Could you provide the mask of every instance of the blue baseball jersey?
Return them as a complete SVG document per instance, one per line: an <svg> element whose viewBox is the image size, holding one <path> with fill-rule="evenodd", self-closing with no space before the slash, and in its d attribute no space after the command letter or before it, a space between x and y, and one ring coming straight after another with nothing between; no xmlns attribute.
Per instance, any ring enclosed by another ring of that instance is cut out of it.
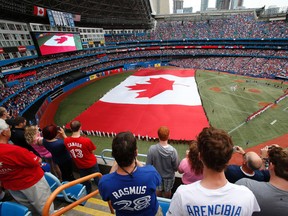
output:
<svg viewBox="0 0 288 216"><path fill-rule="evenodd" d="M135 215L140 216L155 215L157 212L159 206L156 195L156 187L161 183L161 178L159 174L153 166L147 165L148 166L138 167L132 174L132 176L128 175L120 175L116 172L105 175L100 179L98 187L103 200L106 201L111 200L112 206L116 210L116 216L126 215Z"/></svg>

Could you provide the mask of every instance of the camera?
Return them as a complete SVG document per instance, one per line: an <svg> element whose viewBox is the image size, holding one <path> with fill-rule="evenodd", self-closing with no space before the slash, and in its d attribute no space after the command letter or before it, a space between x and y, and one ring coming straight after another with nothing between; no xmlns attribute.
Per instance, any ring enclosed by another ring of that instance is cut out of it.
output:
<svg viewBox="0 0 288 216"><path fill-rule="evenodd" d="M233 148L233 152L237 152L235 151L239 150L238 146L234 146Z"/></svg>

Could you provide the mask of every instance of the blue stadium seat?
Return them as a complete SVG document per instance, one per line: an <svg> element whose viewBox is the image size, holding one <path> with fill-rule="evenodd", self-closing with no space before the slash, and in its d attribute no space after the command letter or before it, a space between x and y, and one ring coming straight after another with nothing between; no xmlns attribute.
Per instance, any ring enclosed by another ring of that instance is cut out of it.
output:
<svg viewBox="0 0 288 216"><path fill-rule="evenodd" d="M57 196L57 198L63 199L68 202L71 203L75 201L81 199L79 198L83 197L87 195L86 188L87 187L81 184L77 184L64 190L60 193ZM51 191L52 192L61 185L66 183L68 182L62 182L62 184L61 183L59 179L51 173L49 172L45 172L45 177L50 187ZM86 201L81 204L84 205L85 205Z"/></svg>
<svg viewBox="0 0 288 216"><path fill-rule="evenodd" d="M162 209L163 215L166 215L167 210L168 211L171 201L171 199L164 198L160 197L157 197L158 202Z"/></svg>
<svg viewBox="0 0 288 216"><path fill-rule="evenodd" d="M0 202L0 216L32 216L32 214L27 207L24 206L20 204L13 202L8 201L6 202Z"/></svg>

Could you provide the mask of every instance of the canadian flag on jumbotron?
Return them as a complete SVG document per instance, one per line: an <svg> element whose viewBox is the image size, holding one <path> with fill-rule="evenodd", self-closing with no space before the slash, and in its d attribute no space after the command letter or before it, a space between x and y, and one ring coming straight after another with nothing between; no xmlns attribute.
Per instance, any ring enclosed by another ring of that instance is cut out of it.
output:
<svg viewBox="0 0 288 216"><path fill-rule="evenodd" d="M76 47L73 35L68 33L66 34L61 33L59 34L53 35L52 37L48 39L45 43L40 46L39 47L40 51L42 55L46 55L51 54L64 52L75 51L76 49Z"/></svg>
<svg viewBox="0 0 288 216"><path fill-rule="evenodd" d="M42 16L42 17L46 16L46 8L35 6L34 7L34 15L37 16Z"/></svg>
<svg viewBox="0 0 288 216"><path fill-rule="evenodd" d="M195 72L193 69L142 69L136 72L110 91L94 104L77 117L76 120L82 121L82 130L90 130L112 133L117 133L123 131L130 131L137 136L139 135L153 137L157 137L157 131L159 127L164 125L170 127L170 139L184 140L190 140L195 139L204 126L208 128L209 124L202 106L194 76Z"/></svg>

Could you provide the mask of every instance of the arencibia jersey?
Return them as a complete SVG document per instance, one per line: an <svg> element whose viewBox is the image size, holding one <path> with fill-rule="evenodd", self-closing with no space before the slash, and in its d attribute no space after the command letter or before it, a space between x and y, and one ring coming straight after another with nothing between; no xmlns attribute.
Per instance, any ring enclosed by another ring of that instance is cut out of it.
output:
<svg viewBox="0 0 288 216"><path fill-rule="evenodd" d="M106 201L111 200L112 206L116 210L116 216L125 216L129 215L146 216L155 215L159 207L156 195L156 187L161 183L161 178L159 174L153 166L148 165L143 167L138 167L132 174L132 176L128 175L120 175L115 172L105 175L101 178L98 187L103 200Z"/></svg>
<svg viewBox="0 0 288 216"><path fill-rule="evenodd" d="M201 180L196 182L188 185L183 185L179 186L173 197L171 201L170 206L166 215L169 216L171 215L176 216L202 216L206 215L215 216L251 216L253 212L260 211L260 208L255 197L251 191L246 187L241 186L233 184L228 182L225 186L217 189L206 189L200 184Z"/></svg>

